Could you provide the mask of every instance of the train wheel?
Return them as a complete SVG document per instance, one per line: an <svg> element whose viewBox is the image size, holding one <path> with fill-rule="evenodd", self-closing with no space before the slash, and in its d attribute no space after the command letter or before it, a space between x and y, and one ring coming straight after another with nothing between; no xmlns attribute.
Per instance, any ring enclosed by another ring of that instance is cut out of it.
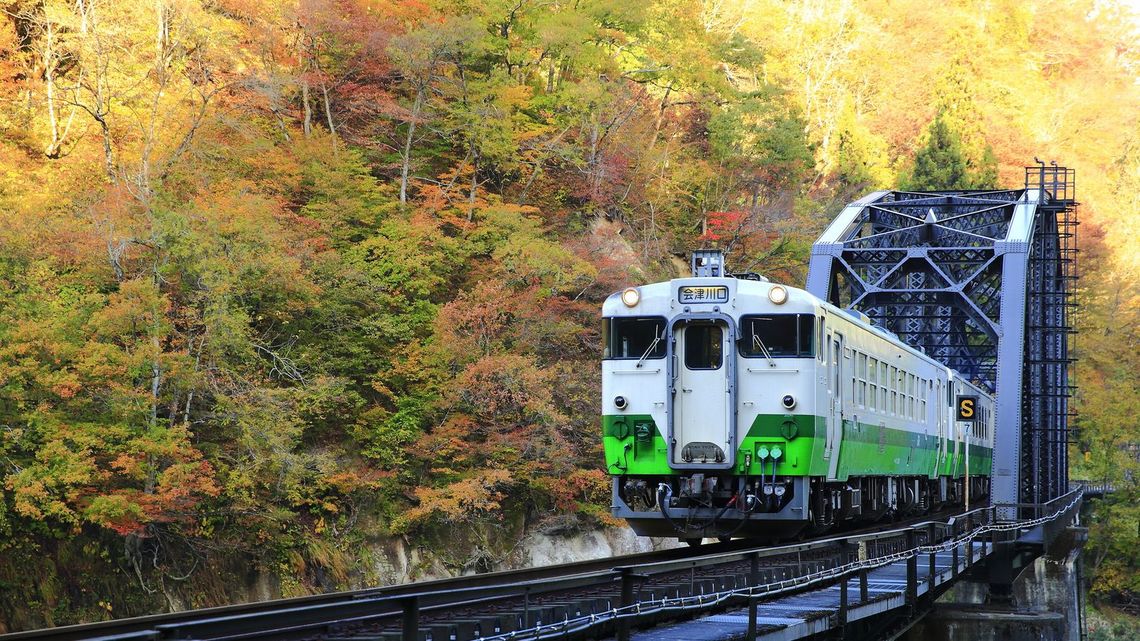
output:
<svg viewBox="0 0 1140 641"><path fill-rule="evenodd" d="M718 535L717 540L722 543L726 543L732 540L732 536L725 536L719 536Z"/></svg>
<svg viewBox="0 0 1140 641"><path fill-rule="evenodd" d="M698 538L686 538L681 540L691 547L697 547L702 545L704 539Z"/></svg>

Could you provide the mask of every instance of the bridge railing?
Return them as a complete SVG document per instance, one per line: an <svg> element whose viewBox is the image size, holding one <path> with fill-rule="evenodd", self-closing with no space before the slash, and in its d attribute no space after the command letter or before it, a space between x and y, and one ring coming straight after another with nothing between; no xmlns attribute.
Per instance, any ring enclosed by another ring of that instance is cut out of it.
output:
<svg viewBox="0 0 1140 641"><path fill-rule="evenodd" d="M1082 488L1086 497L1097 497L1114 492L1116 488L1115 484L1105 481L1096 481L1084 479L1070 479L1069 486L1071 490Z"/></svg>

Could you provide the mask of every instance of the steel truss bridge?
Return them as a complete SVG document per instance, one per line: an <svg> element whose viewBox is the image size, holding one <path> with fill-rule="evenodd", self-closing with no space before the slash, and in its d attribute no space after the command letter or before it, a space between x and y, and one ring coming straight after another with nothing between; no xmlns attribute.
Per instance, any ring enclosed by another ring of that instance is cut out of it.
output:
<svg viewBox="0 0 1140 641"><path fill-rule="evenodd" d="M1027 168L1023 189L987 191L875 192L847 206L813 246L807 290L839 307L860 310L876 323L997 395L996 424L992 495L997 504L1042 504L1067 492L1067 453L1070 386L1068 379L1074 286L1077 275L1075 170L1043 165Z"/></svg>
<svg viewBox="0 0 1140 641"><path fill-rule="evenodd" d="M1010 585L1019 568L1067 538L1080 540L1080 531L1070 528L1084 499L1112 489L1068 483L1069 343L1076 271L1074 171L1044 164L1027 169L1022 189L982 191L875 192L847 206L813 246L807 290L841 307L860 310L875 322L997 394L997 412L991 504L963 514L930 516L927 520L778 547L760 546L744 541L573 564L122 620L0 636L0 641L34 640L307 639L318 641L496 641L615 638L622 641L765 639L782 641L823 634L852 639L895 638L963 574L986 577L991 585Z"/></svg>

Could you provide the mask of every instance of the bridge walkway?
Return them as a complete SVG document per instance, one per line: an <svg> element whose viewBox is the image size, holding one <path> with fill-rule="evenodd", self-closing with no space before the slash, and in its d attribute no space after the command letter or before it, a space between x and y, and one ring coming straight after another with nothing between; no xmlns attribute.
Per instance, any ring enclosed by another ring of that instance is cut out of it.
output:
<svg viewBox="0 0 1140 641"><path fill-rule="evenodd" d="M995 547L989 541L979 541L972 545L962 544L955 549L923 556L909 571L914 573L914 594L908 596L908 559L868 571L865 594L860 590L860 578L850 578L843 584L833 585L811 592L796 594L756 604L756 633L754 637L758 641L791 641L841 628L845 625L904 608L933 591L940 592L971 566L989 556ZM632 633L632 641L732 641L749 638L750 609L744 608Z"/></svg>

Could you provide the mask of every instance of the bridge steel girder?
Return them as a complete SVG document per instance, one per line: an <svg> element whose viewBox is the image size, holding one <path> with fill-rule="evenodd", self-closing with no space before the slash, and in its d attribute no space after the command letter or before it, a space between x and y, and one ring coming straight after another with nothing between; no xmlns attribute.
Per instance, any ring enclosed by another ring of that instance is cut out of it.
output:
<svg viewBox="0 0 1140 641"><path fill-rule="evenodd" d="M1052 166L1048 178L1042 168L1027 168L1026 188L1009 190L918 192L877 191L847 205L813 245L807 285L810 292L842 308L857 309L913 347L917 347L996 395L995 440L991 487L994 504L1043 503L1067 492L1068 334L1069 285L1075 274L1072 255L1073 201L1068 183L1073 171ZM1009 520L1018 517L1012 507L1000 516Z"/></svg>

